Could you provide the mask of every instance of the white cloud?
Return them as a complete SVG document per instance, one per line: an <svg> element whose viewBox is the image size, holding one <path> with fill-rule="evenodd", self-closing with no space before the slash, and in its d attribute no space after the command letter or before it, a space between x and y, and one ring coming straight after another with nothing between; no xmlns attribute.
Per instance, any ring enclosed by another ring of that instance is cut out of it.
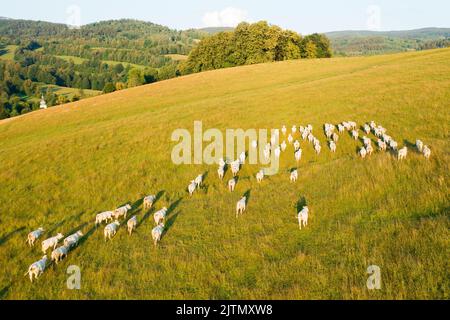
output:
<svg viewBox="0 0 450 320"><path fill-rule="evenodd" d="M202 20L205 27L233 27L237 26L241 22L247 20L247 12L238 8L228 7L220 11L216 11L210 12L205 13Z"/></svg>

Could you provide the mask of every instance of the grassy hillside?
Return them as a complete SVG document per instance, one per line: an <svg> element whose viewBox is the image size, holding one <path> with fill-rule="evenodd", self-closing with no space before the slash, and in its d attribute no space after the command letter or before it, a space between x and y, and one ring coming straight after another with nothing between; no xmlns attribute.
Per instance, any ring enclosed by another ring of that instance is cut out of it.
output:
<svg viewBox="0 0 450 320"><path fill-rule="evenodd" d="M74 299L117 298L176 299L183 298L366 299L449 298L448 255L449 223L449 153L450 49L384 56L291 61L234 68L201 73L96 97L0 122L0 260L4 271L0 275L0 294L3 299ZM296 166L291 145L282 156L280 173L257 184L255 176L260 166L243 166L234 194L225 190L230 171L222 182L218 180L215 165L174 165L171 161L171 133L179 127L193 132L193 120L202 120L204 128L273 128L311 123L323 146L322 153L317 157L308 143L302 141L303 157L299 165L299 182L289 184L289 170ZM428 162L411 147L406 161L398 162L392 154L379 151L364 161L357 157L356 150L362 143L341 134L336 154L329 153L322 129L324 122L336 123L351 119L360 124L372 120L382 124L401 146L409 146L419 137L432 149L432 157ZM47 230L45 237L61 232L67 234L81 228L87 235L78 247L57 267L51 266L34 285L23 275L30 264L42 256L39 246L29 250L25 243L27 233L40 226ZM129 237L123 225L113 241L104 243L103 228L93 229L96 213L114 208L127 202L131 203L140 223L136 233ZM152 213L164 206L169 208L167 230L158 249L151 243ZM66 290L66 268L74 263L82 269L81 290ZM382 290L369 291L366 287L367 267L373 264L381 267ZM311 210L308 228L299 231L296 219L297 207L306 203ZM190 199L185 189L189 181L206 171L205 186ZM248 209L241 218L235 219L235 203L245 192L249 195ZM142 211L142 197L148 194L159 194L154 210Z"/></svg>

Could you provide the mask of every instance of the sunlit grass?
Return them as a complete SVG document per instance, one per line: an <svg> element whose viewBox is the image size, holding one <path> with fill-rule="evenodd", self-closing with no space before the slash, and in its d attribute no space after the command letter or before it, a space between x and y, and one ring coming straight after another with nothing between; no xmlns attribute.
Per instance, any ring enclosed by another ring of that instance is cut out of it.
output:
<svg viewBox="0 0 450 320"><path fill-rule="evenodd" d="M190 299L321 299L386 299L449 298L448 256L449 222L449 145L450 49L375 57L281 62L201 73L93 98L0 122L0 259L3 271L0 275L0 295L8 299L97 299L101 298ZM296 166L291 145L282 156L280 173L257 184L255 176L260 166L244 165L234 194L226 191L226 182L232 174L228 171L223 182L217 179L216 166L174 165L171 161L171 134L174 129L186 128L192 132L194 120L202 120L204 129L211 128L271 128L311 123L323 146L320 156L315 155L311 146L303 141L303 157L299 165L299 181L295 184L289 183L289 169ZM432 158L428 161L411 147L405 161L397 162L393 154L377 152L364 161L357 157L356 148L361 145L346 134L341 135L335 155L329 152L322 129L324 122L336 123L351 119L360 124L373 120L382 124L401 146L413 143L419 138L432 148ZM29 250L25 242L27 233L41 226L47 229L47 237L60 232L67 234L80 228L87 234L83 242L57 267L51 266L37 282L32 284L23 275L30 264L42 257L39 246ZM103 228L92 229L96 213L113 209L125 203L131 203L140 223L135 234L129 237L123 225L111 242L103 242ZM158 249L151 242L152 213L164 206L169 207L168 228ZM77 291L66 290L66 268L73 264L80 266L82 273L82 289ZM371 263L381 267L382 290L369 291L366 287L366 269ZM306 203L311 210L308 228L299 232L296 217L297 208ZM189 198L186 190L188 182L203 172L208 172L204 187ZM247 211L237 220L234 214L235 204L245 192L250 192ZM142 211L141 200L147 194L159 194L155 207L147 212Z"/></svg>

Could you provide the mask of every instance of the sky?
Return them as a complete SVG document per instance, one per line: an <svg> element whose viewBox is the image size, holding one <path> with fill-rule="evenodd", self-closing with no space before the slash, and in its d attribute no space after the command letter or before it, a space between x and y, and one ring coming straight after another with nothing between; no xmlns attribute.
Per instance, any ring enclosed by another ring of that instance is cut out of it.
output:
<svg viewBox="0 0 450 320"><path fill-rule="evenodd" d="M338 1L326 0L220 0L102 0L15 0L2 3L0 10L0 16L9 18L39 20L79 25L105 20L127 18L149 21L178 29L221 26L234 26L242 21L253 22L261 20L304 34L345 30L377 30L382 31L415 29L425 27L450 27L450 0L345 0Z"/></svg>

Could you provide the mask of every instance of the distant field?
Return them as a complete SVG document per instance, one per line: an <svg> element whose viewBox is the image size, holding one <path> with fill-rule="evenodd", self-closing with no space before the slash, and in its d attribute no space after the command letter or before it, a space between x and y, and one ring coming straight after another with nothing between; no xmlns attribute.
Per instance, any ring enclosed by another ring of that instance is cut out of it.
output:
<svg viewBox="0 0 450 320"><path fill-rule="evenodd" d="M112 93L0 121L0 261L4 272L0 272L0 299L380 299L450 299L449 257L450 157L450 49L369 57L287 61L204 72ZM322 152L317 156L308 142L300 140L304 155L297 165L291 144L281 156L280 172L257 183L255 176L262 166L244 164L234 193L228 192L226 184L231 177L229 168L223 181L217 178L217 165L176 165L171 160L171 152L176 143L170 140L175 129L187 129L192 135L194 120L202 120L204 130L217 127L224 135L226 129L266 129L313 124L314 134L322 143ZM356 154L363 142L353 140L347 132L340 134L336 154L329 151L323 129L325 122L336 124L349 119L360 125L372 120L384 126L401 147L408 146L408 159L398 162L394 153L376 151L364 161ZM25 242L27 233L41 226L46 229L45 238L61 232L67 235L79 229L85 232L83 240L58 267L51 265L33 285L24 275L29 265L42 257L40 247L28 248ZM136 215L139 222L136 232L129 237L124 221L113 241L104 242L103 227L94 228L95 215L127 203L133 205L129 217ZM152 243L153 213L164 206L168 208L165 232L157 249ZM67 268L70 264L81 268L81 290L66 290ZM368 265L378 265L381 271L381 290L367 290ZM203 187L190 198L186 190L188 183L200 173L206 173ZM296 214L305 203L311 208L308 226L299 231ZM416 139L422 139L433 150L429 162L413 146ZM235 204L245 193L248 197L247 211L238 220L235 216ZM159 195L153 209L143 211L142 198L149 194ZM298 183L289 183L289 171L298 167Z"/></svg>
<svg viewBox="0 0 450 320"><path fill-rule="evenodd" d="M13 60L14 58L14 54L15 50L19 47L16 45L9 45L4 48L8 51L5 54L1 55L0 54L0 59L5 60Z"/></svg>
<svg viewBox="0 0 450 320"><path fill-rule="evenodd" d="M55 55L55 57L62 59L68 62L73 61L74 64L81 64L86 61L88 61L89 60L84 58L73 56L67 56L59 55Z"/></svg>
<svg viewBox="0 0 450 320"><path fill-rule="evenodd" d="M42 87L43 90L46 90L47 88L51 88L52 92L56 94L57 95L64 95L69 99L71 99L75 94L77 95L79 94L79 90L78 88L74 88L62 87L54 85L47 85L43 84ZM98 95L102 93L101 91L93 90L83 89L84 94L87 96L94 96Z"/></svg>
<svg viewBox="0 0 450 320"><path fill-rule="evenodd" d="M188 59L188 56L187 55L173 54L166 54L168 55L164 55L169 58L170 58L175 61L183 61Z"/></svg>

